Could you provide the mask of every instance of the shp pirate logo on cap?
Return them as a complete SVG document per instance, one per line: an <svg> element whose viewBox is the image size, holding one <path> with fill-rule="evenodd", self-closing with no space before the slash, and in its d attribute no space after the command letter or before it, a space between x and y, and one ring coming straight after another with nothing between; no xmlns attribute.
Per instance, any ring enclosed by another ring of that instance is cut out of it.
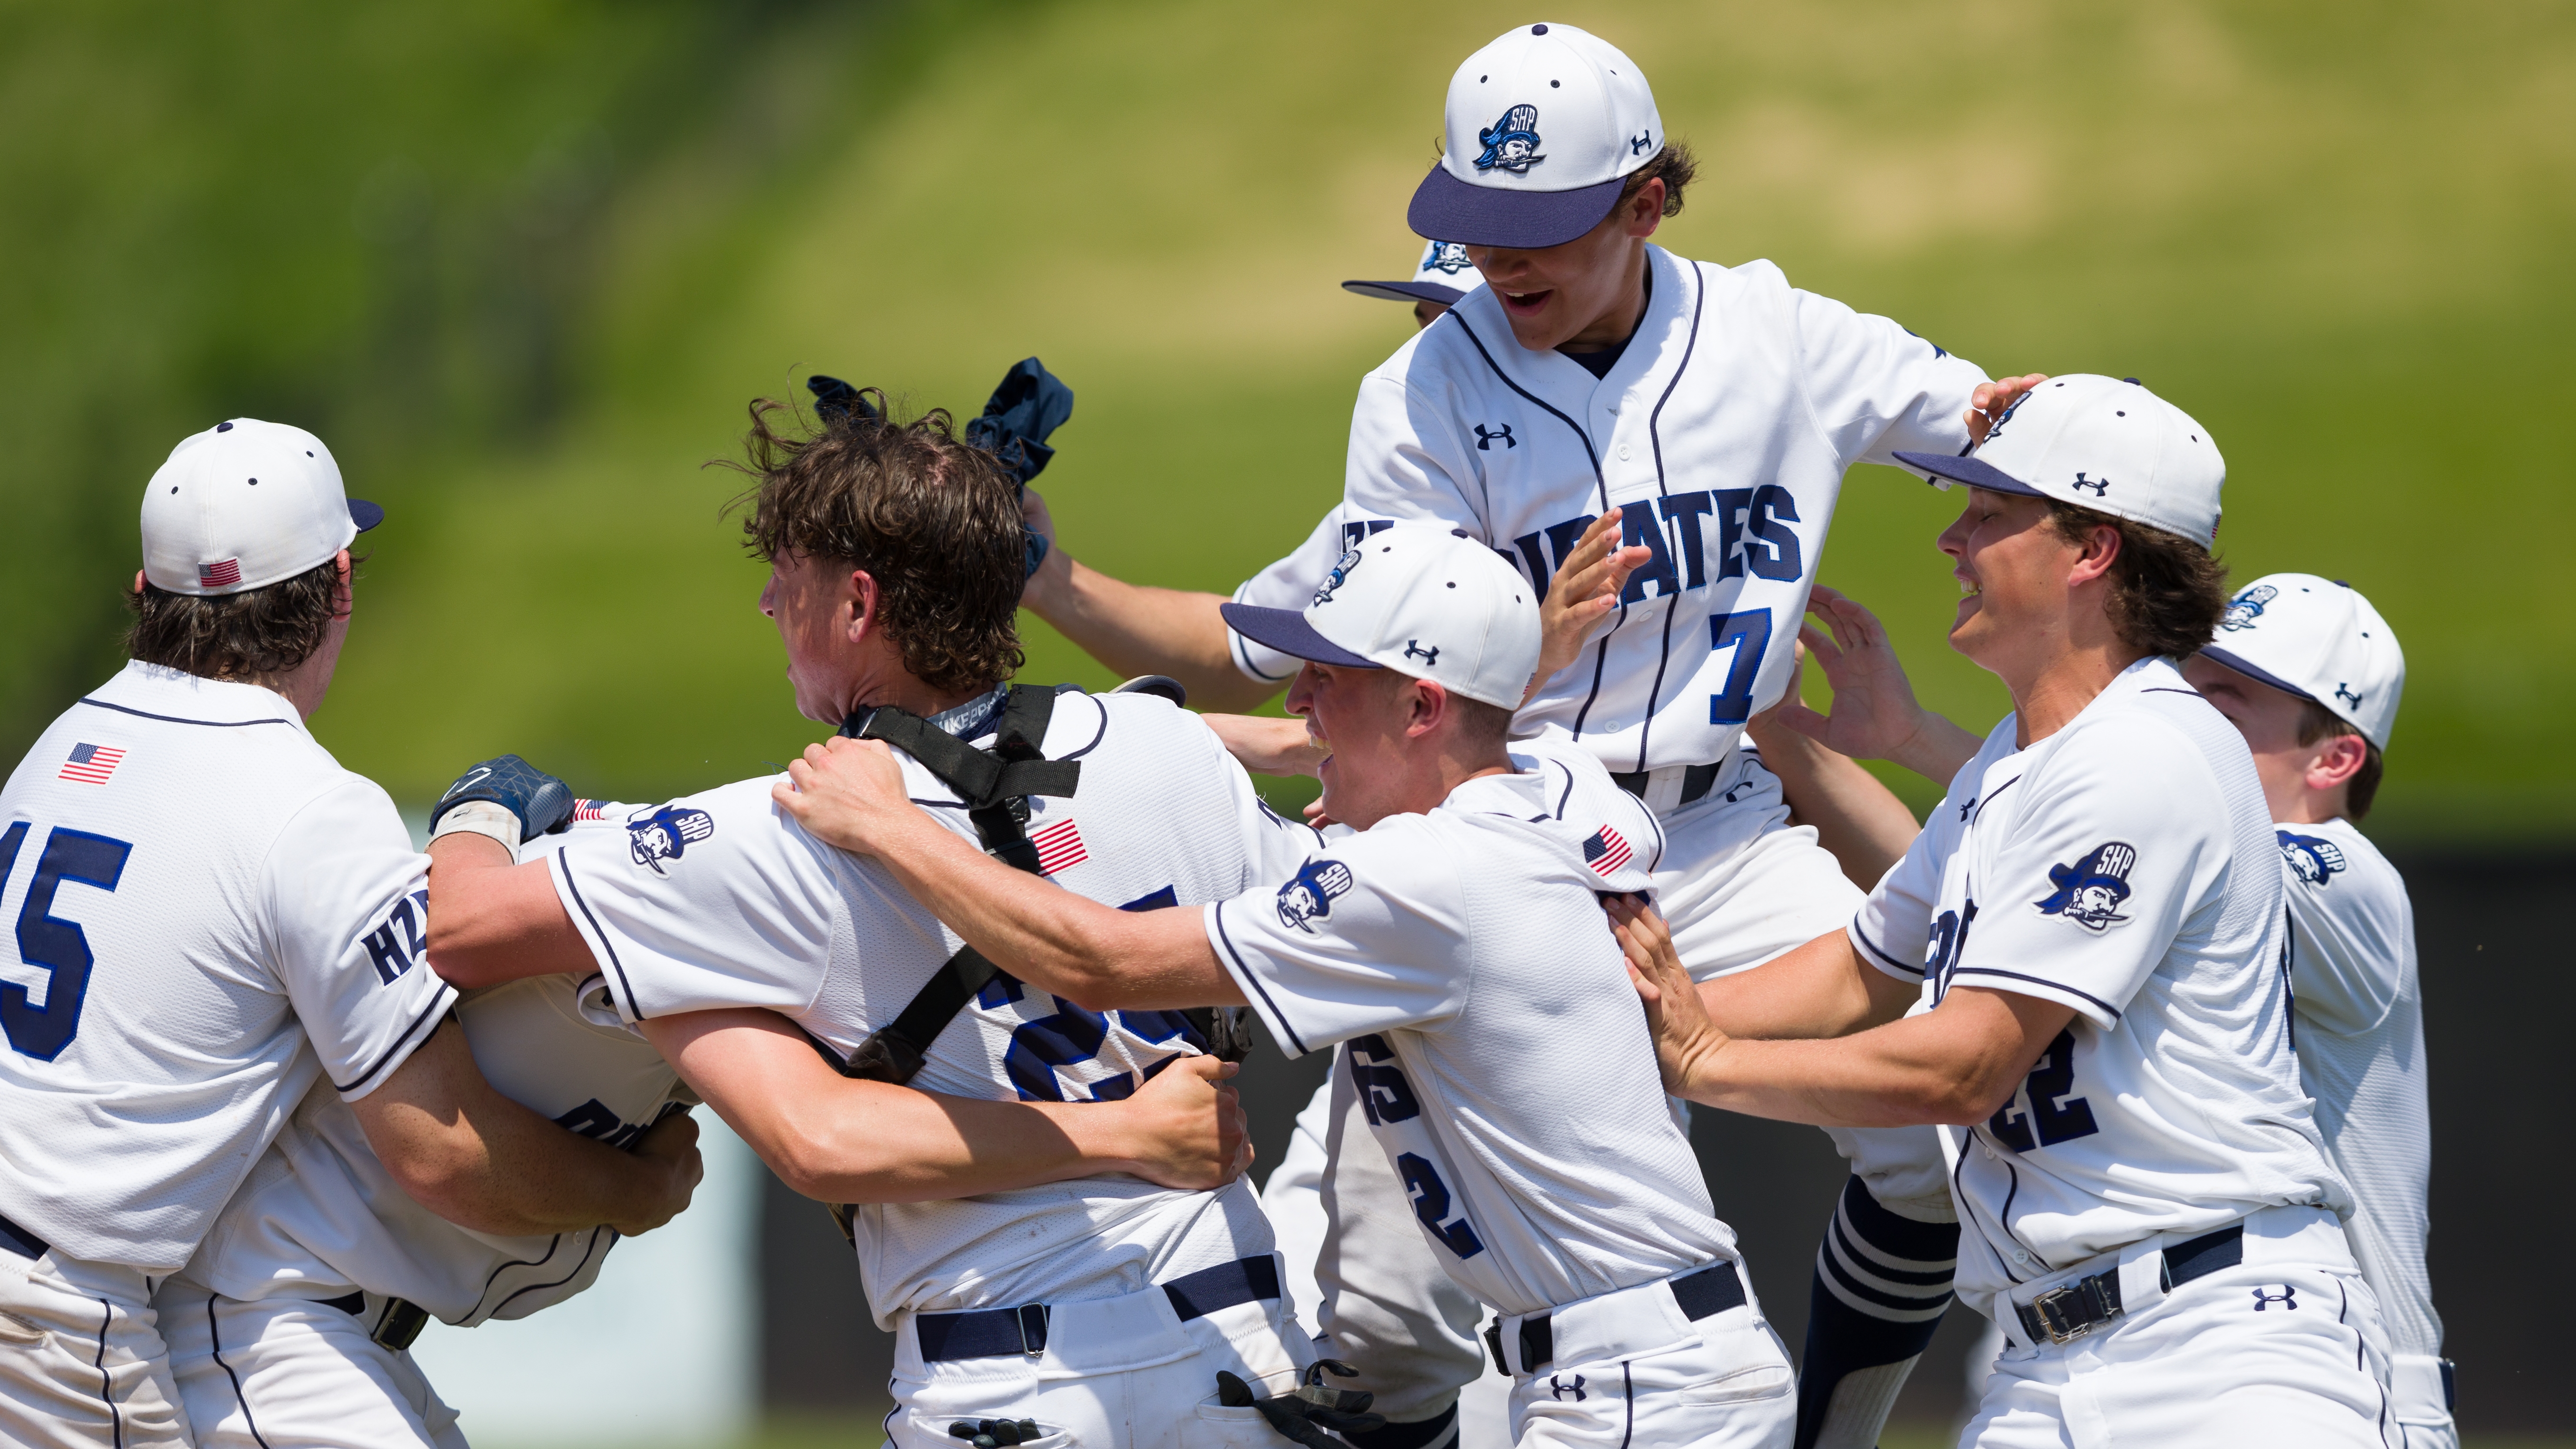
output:
<svg viewBox="0 0 2576 1449"><path fill-rule="evenodd" d="M1513 29L1469 57L1451 79L1445 106L1443 159L1423 180L1412 199L1407 218L1417 234L1472 245L1522 249L1551 247L1581 236L1603 221L1617 201L1623 180L1662 151L1666 135L1642 69L1614 46L1571 25L1540 23ZM1546 138L1539 132L1542 112L1547 118Z"/></svg>
<svg viewBox="0 0 2576 1449"><path fill-rule="evenodd" d="M1495 551L1440 524L1406 520L1369 534L1344 553L1304 611L1228 603L1220 607L1228 626L1245 638L1303 661L1341 668L1390 669L1504 709L1517 709L1539 659L1540 625L1536 599L1527 579Z"/></svg>
<svg viewBox="0 0 2576 1449"><path fill-rule="evenodd" d="M2208 548L2216 536L2226 467L2206 428L2132 379L2072 373L2049 379L2019 400L1982 443L1965 456L1899 451L1893 456L1943 488L1955 482L1998 492L2047 498L2135 521Z"/></svg>
<svg viewBox="0 0 2576 1449"><path fill-rule="evenodd" d="M2405 682L2405 657L2392 629L2367 598L2346 583L2309 574L2283 573L2265 576L2241 590L2229 604L2215 639L2202 650L2202 656L2263 684L2312 701L2360 731L2373 746L2386 749Z"/></svg>

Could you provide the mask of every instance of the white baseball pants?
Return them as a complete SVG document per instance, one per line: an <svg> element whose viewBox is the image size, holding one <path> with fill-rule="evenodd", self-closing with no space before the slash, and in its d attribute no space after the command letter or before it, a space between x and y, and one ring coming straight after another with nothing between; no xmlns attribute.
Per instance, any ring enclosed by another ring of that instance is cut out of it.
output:
<svg viewBox="0 0 2576 1449"><path fill-rule="evenodd" d="M340 1307L307 1299L274 1298L250 1303L223 1297L182 1279L166 1283L156 1300L174 1374L196 1433L196 1449L468 1449L455 1412L439 1398L410 1354L372 1342L364 1320Z"/></svg>
<svg viewBox="0 0 2576 1449"><path fill-rule="evenodd" d="M133 1449L187 1449L191 1433L151 1303L152 1281L133 1268L74 1260L48 1250L32 1260L0 1245L0 1441L17 1449L88 1449L107 1444Z"/></svg>

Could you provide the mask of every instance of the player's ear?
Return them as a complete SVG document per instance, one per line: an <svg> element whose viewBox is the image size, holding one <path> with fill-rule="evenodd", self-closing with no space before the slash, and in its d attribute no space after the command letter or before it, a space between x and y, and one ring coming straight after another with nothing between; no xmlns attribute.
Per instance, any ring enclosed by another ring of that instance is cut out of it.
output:
<svg viewBox="0 0 2576 1449"><path fill-rule="evenodd" d="M1409 679L1406 686L1409 706L1406 733L1408 738L1418 738L1433 733L1454 716L1445 688L1435 681L1424 679Z"/></svg>
<svg viewBox="0 0 2576 1449"><path fill-rule="evenodd" d="M2368 758L2367 744L2361 736L2353 734L2337 734L2319 742L2307 772L2307 783L2311 789L2329 790L2346 783L2359 773Z"/></svg>
<svg viewBox="0 0 2576 1449"><path fill-rule="evenodd" d="M852 569L844 582L843 605L848 611L847 631L849 642L858 643L877 625L881 595L877 581L865 569Z"/></svg>

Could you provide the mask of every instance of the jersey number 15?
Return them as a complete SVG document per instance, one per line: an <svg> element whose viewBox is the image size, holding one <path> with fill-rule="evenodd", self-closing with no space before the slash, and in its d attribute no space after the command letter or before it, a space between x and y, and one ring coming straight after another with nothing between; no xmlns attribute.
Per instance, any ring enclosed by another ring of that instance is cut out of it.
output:
<svg viewBox="0 0 2576 1449"><path fill-rule="evenodd" d="M49 832L16 920L15 937L20 960L48 972L44 1006L31 1006L29 987L15 982L0 982L0 1024L11 1047L27 1056L53 1061L75 1037L94 959L81 925L52 915L59 886L66 880L114 892L132 848L128 842L58 826ZM0 894L4 896L31 825L19 820L0 833Z"/></svg>

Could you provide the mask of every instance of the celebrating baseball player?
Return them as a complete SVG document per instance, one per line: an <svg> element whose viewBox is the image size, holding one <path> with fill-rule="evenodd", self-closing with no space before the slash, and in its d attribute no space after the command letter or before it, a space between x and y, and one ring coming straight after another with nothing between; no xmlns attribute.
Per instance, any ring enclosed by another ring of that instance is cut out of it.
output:
<svg viewBox="0 0 2576 1449"><path fill-rule="evenodd" d="M1293 607L1309 598L1336 555L1391 519L1439 520L1503 554L1546 594L1550 636L1581 643L1579 653L1548 653L1514 728L1575 739L1657 812L1668 838L1656 896L1695 975L1755 966L1847 921L1859 894L1808 830L1790 825L1777 780L1737 741L1746 722L1784 694L1799 620L1846 470L1908 450L1957 455L2037 379L1997 381L1892 322L1794 288L1768 261L1725 268L1678 258L1649 241L1695 174L1690 150L1666 136L1643 71L1612 45L1567 25L1520 26L1466 59L1447 89L1444 155L1415 193L1408 218L1419 235L1458 241L1484 282L1361 381L1342 501L1305 549L1244 585L1238 602ZM1832 1130L1856 1177L1830 1227L1896 1275L1897 1292L1854 1292L1819 1268L1806 1359L1801 1444L1868 1443L1947 1305L1955 1223L1927 1134ZM1027 605L1109 666L1182 678L1203 706L1249 707L1287 681L1298 661L1224 627L1217 597L1128 586L1057 551L1031 581ZM1478 1363L1429 1343L1408 1384L1399 1352L1354 1353L1391 1416L1426 1420ZM1843 1377L1872 1366L1882 1370L1837 1399Z"/></svg>
<svg viewBox="0 0 2576 1449"><path fill-rule="evenodd" d="M473 1232L430 1214L397 1189L336 1094L309 1094L214 1224L189 1266L162 1286L154 1302L199 1449L281 1449L288 1445L358 1444L373 1449L463 1449L455 1418L406 1350L431 1316L457 1327L526 1316L591 1287L619 1233L606 1225L533 1237ZM687 1100L659 1052L619 1021L601 975L535 977L463 997L455 1009L478 1067L498 1091L574 1133L619 1148L640 1140ZM620 831L632 807L579 800L571 829ZM525 848L531 858L561 841L542 835Z"/></svg>
<svg viewBox="0 0 2576 1449"><path fill-rule="evenodd" d="M1299 1383L1313 1347L1289 1325L1268 1226L1247 1183L1240 1110L1197 1021L1179 1010L1090 1011L962 947L884 866L834 850L774 803L762 777L629 813L618 830L573 831L544 860L514 865L500 847L551 823L536 804L549 785L507 788L432 841L432 959L451 980L481 984L556 971L601 972L611 1001L793 1189L844 1207L877 1321L898 1335L892 1442L906 1449L948 1444L959 1421L1024 1422L1042 1445L1275 1444L1274 1422L1322 1442L1316 1423L1374 1424L1333 1388ZM760 607L778 623L800 712L905 751L905 788L978 860L977 846L1105 904L1137 911L1233 896L1315 835L1262 809L1245 775L1197 718L1148 693L1092 695L1001 684L1021 661L1013 623L1027 556L1014 480L994 455L956 439L942 414L898 425L873 406L838 409L812 437L779 436L756 406L748 537L773 570Z"/></svg>
<svg viewBox="0 0 2576 1449"><path fill-rule="evenodd" d="M2211 555L2224 467L2205 429L2137 384L2069 375L2038 388L1968 457L1911 454L1906 461L1971 489L1966 509L1940 538L1964 590L1952 644L2004 680L2017 705L1952 781L1948 797L1848 928L1767 966L1692 989L1658 923L1639 913L1623 930L1654 1008L1669 1082L1686 1097L1758 1115L1828 1123L1945 1122L1944 1143L1961 1212L1959 1295L1999 1324L2007 1344L1962 1443L2002 1447L2095 1441L2382 1444L2386 1348L2376 1296L2358 1271L2338 1221L2352 1203L2318 1136L2293 1049L2280 851L2246 739L2184 679L2179 661L2206 642L2226 602Z"/></svg>
<svg viewBox="0 0 2576 1449"><path fill-rule="evenodd" d="M346 638L353 594L350 543L383 512L346 496L332 455L310 432L245 417L185 439L149 483L140 511L144 565L133 586L132 663L57 719L0 789L0 904L18 923L0 961L0 1341L0 1439L15 1445L186 1445L192 1438L151 1298L161 1281L181 1268L309 1089L340 1101L392 1185L458 1226L501 1236L578 1232L606 1223L641 1232L681 1210L698 1176L697 1153L684 1122L630 1153L577 1137L494 1091L448 1018L456 993L422 965L424 861L383 790L338 766L304 724L324 700Z"/></svg>
<svg viewBox="0 0 2576 1449"><path fill-rule="evenodd" d="M1648 886L1644 842L1623 832L1656 828L1581 752L1567 754L1597 787L1586 793L1560 770L1515 771L1504 742L1540 648L1536 587L1491 550L1433 523L1382 529L1347 556L1303 612L1229 605L1233 627L1307 663L1289 699L1324 748L1324 811L1356 831L1308 854L1291 872L1196 911L1112 912L981 859L918 810L891 755L837 740L808 750L777 799L820 837L870 855L979 949L1023 981L1105 1009L1248 1001L1291 1054L1347 1043L1341 1062L1422 1233L1450 1275L1502 1315L1493 1345L1510 1372L1517 1443L1786 1446L1795 1420L1787 1355L1751 1300L1731 1230L1714 1218L1694 1156L1645 1059L1651 1045L1624 992L1595 898ZM1607 794L1618 801L1624 824L1582 809Z"/></svg>
<svg viewBox="0 0 2576 1449"><path fill-rule="evenodd" d="M2213 643L2183 663L2184 677L2246 736L2269 805L2286 877L2296 1049L2328 1157L2352 1190L2355 1206L2345 1228L2355 1258L2379 1301L2391 1343L2392 1415L2408 1449L2455 1447L2451 1364L2440 1356L2442 1326L2432 1303L2426 1259L2430 1140L2420 994L2410 909L2401 877L2353 823L2369 811L2404 682L2404 658L2393 631L2361 594L2342 583L2302 573L2259 578L2230 599ZM1831 715L1798 709L1790 728L1945 780L1967 764L1982 742L1918 704L1877 619L1856 603L1820 589L1832 637L1811 636L1835 689ZM1840 773L1802 785L1879 823L1903 815L1895 796L1864 773ZM1860 854L1883 864L1904 854L1914 832L1882 828Z"/></svg>

